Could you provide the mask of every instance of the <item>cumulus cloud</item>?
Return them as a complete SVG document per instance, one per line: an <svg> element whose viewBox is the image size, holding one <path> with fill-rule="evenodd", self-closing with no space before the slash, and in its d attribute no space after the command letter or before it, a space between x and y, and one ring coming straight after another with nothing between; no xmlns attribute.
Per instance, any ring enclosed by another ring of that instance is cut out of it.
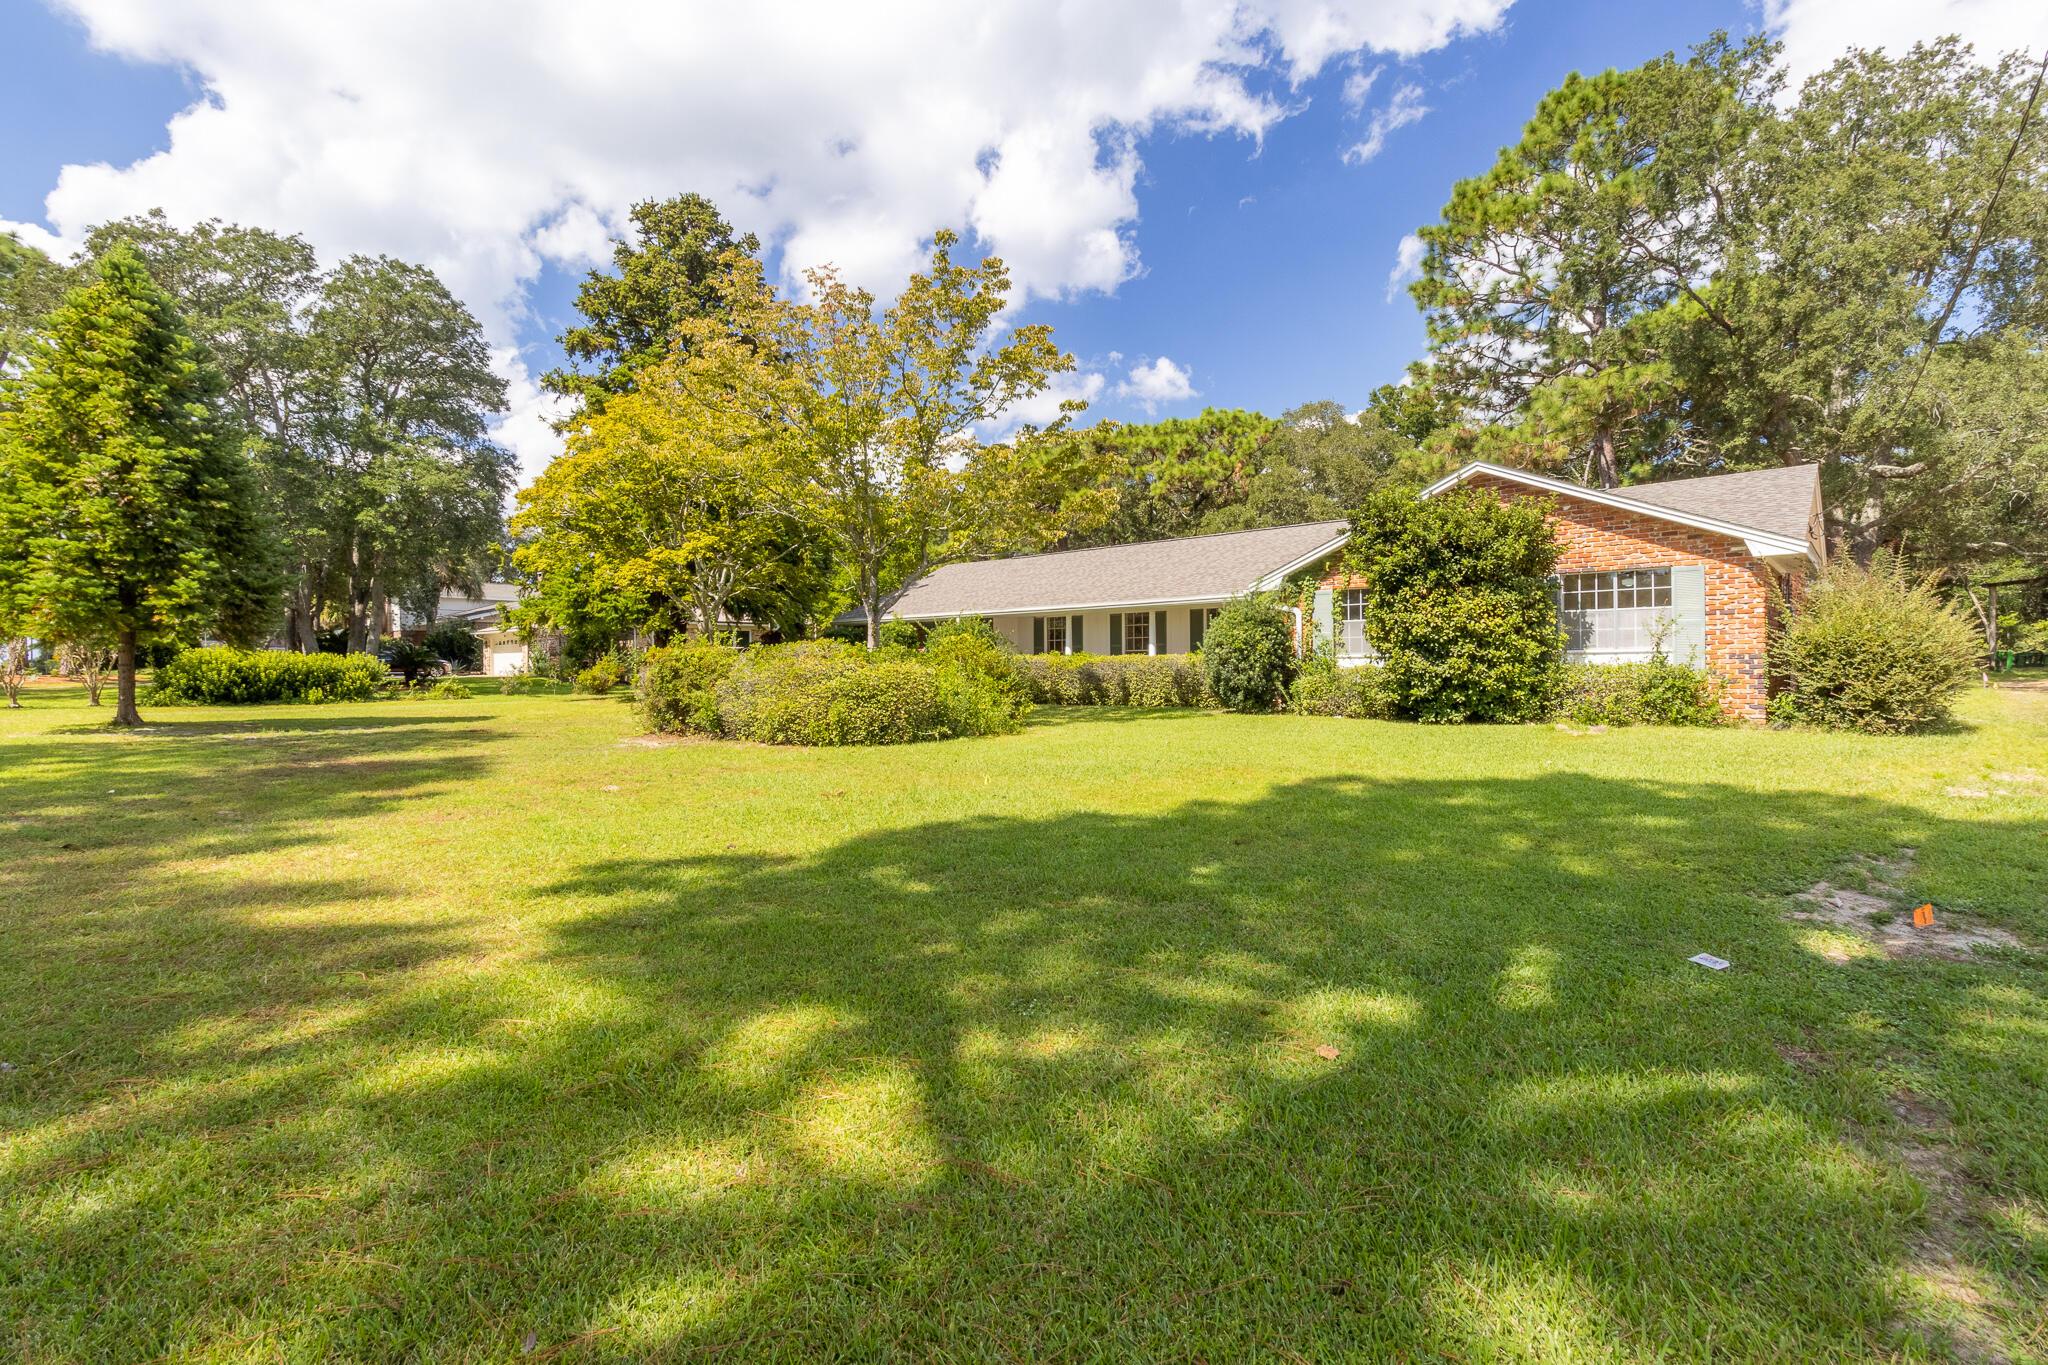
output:
<svg viewBox="0 0 2048 1365"><path fill-rule="evenodd" d="M1118 396L1132 401L1149 414L1156 413L1161 406L1188 400L1200 395L1191 384L1191 368L1174 363L1163 354L1148 365L1138 365L1131 368L1116 390Z"/></svg>
<svg viewBox="0 0 2048 1365"><path fill-rule="evenodd" d="M128 165L66 165L44 204L53 245L74 245L90 224L160 206L179 223L212 217L305 233L325 255L378 251L431 265L479 313L498 346L511 344L527 288L546 265L578 270L603 260L633 201L696 189L778 250L788 275L830 260L852 279L886 291L913 269L934 226L966 227L1010 264L1020 299L1113 290L1138 268L1136 187L1142 138L1160 129L1255 138L1300 106L1269 95L1274 74L1298 85L1337 60L1411 57L1496 26L1510 0L1112 0L1051 10L1030 0L725 5L654 0L449 0L426 8L405 0L315 6L283 0L53 0L81 20L96 47L135 61L175 65L191 73L201 96L169 122L165 150ZM545 429L534 407L507 425L520 433Z"/></svg>
<svg viewBox="0 0 2048 1365"><path fill-rule="evenodd" d="M1851 46L1902 53L1918 41L1927 41L1953 33L1973 44L1979 57L1989 59L2015 49L2039 54L2048 43L2048 8L2038 0L1764 0L1765 26L1785 43L1784 60L1795 83L1826 67Z"/></svg>
<svg viewBox="0 0 2048 1365"><path fill-rule="evenodd" d="M1397 291L1407 282L1420 277L1422 261L1426 252L1426 245L1420 237L1413 233L1402 236L1397 248L1396 263L1389 273L1386 288L1386 300L1391 303Z"/></svg>
<svg viewBox="0 0 2048 1365"><path fill-rule="evenodd" d="M1364 138L1345 152L1346 163L1359 164L1372 160L1382 150L1389 135L1399 129L1419 121L1430 111L1422 102L1423 92L1419 86L1409 84L1398 87L1387 105L1374 112L1369 121Z"/></svg>

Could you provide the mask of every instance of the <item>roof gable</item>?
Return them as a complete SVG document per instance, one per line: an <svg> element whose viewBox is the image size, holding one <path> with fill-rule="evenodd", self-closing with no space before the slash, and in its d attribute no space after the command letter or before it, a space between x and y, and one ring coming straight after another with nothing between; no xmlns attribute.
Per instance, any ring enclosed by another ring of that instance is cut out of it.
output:
<svg viewBox="0 0 2048 1365"><path fill-rule="evenodd" d="M1818 565L1821 555L1817 538L1811 534L1819 504L1818 466L1800 466L1681 480L1613 489L1596 489L1513 468L1476 460L1425 489L1418 496L1425 499L1482 475L1573 498L1630 511L1743 541L1749 555L1781 561L1803 557Z"/></svg>

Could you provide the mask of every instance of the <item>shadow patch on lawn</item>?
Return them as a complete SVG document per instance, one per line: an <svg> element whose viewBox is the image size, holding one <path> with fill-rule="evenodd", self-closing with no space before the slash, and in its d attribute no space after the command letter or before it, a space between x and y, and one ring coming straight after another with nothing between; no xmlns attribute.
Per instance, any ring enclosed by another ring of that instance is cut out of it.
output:
<svg viewBox="0 0 2048 1365"><path fill-rule="evenodd" d="M1811 1076L1780 1061L1772 1040L1806 1038L1825 1051L1905 991L1932 995L1939 1024L2010 1016L2025 1065L2048 1064L2011 967L1814 960L1777 916L1781 898L1849 854L1905 846L1956 853L2041 833L2040 822L1955 822L1877 800L1563 775L1480 781L1312 780L1145 817L977 818L864 834L805 857L607 858L533 891L548 917L538 960L424 978L407 967L464 950L453 927L255 927L220 963L203 1005L109 1010L88 1033L133 1052L142 1091L108 1111L107 1089L40 1095L32 1196L1 1204L0 1302L24 1359L305 1348L361 1359L518 1357L527 1337L557 1358L790 1359L942 1356L974 1360L1542 1355L1858 1356L1882 1349L1918 1197L1906 1174L1843 1145L1843 1115L1889 1112L1876 1079ZM64 917L24 931L30 952L75 953L90 927ZM201 940L222 926L188 902L136 927ZM144 955L99 962L112 985L165 987ZM1967 979L2019 991L2008 1007L1948 988ZM1706 949L1735 960L1735 971L1709 974L1684 959ZM240 981L253 1007L219 1008Z"/></svg>

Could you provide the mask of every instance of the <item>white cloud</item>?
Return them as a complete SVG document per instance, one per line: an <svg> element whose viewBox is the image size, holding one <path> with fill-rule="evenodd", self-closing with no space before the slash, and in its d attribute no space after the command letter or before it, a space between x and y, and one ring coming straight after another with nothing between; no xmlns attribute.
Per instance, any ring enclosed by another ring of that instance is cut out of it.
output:
<svg viewBox="0 0 2048 1365"><path fill-rule="evenodd" d="M1191 368L1179 365L1162 355L1148 365L1137 365L1130 369L1125 380L1118 385L1116 395L1133 401L1149 414L1156 412L1161 406L1198 397L1200 393L1191 386Z"/></svg>
<svg viewBox="0 0 2048 1365"><path fill-rule="evenodd" d="M1262 70L1299 84L1334 60L1414 56L1496 26L1511 0L1115 0L1052 9L1031 0L736 5L668 0L449 0L427 7L405 0L315 6L287 0L53 0L80 18L98 49L191 72L202 96L170 121L165 150L129 165L66 165L45 202L47 222L68 245L96 222L160 206L179 223L213 217L307 234L324 255L376 251L432 265L483 319L495 345L509 348L530 284L547 263L576 271L603 260L633 201L696 189L780 250L788 272L831 260L854 280L887 290L909 273L933 227L966 227L1010 264L1020 298L1113 290L1137 270L1139 141L1158 129L1256 137L1301 106L1263 93ZM529 412L506 423L532 468L549 450Z"/></svg>
<svg viewBox="0 0 2048 1365"><path fill-rule="evenodd" d="M1418 121L1430 111L1422 102L1423 90L1418 86L1410 84L1398 88L1387 105L1374 113L1369 121L1365 137L1346 152L1344 158L1347 163L1360 164L1372 160L1383 148L1387 137L1394 131Z"/></svg>
<svg viewBox="0 0 2048 1365"><path fill-rule="evenodd" d="M1426 252L1426 245L1420 237L1414 234L1403 235L1398 245L1396 262L1387 277L1386 298L1391 304L1398 289L1407 282L1420 277L1422 260Z"/></svg>
<svg viewBox="0 0 2048 1365"><path fill-rule="evenodd" d="M1903 53L1914 43L1955 33L1974 45L1978 58L1988 60L2017 48L2038 56L2048 41L2048 7L2039 0L1763 0L1765 25L1785 43L1785 62L1795 84L1827 66L1851 46Z"/></svg>
<svg viewBox="0 0 2048 1365"><path fill-rule="evenodd" d="M1346 76L1343 91L1345 105L1354 113L1360 112L1373 86L1384 70L1384 65L1377 65L1369 71L1354 69Z"/></svg>

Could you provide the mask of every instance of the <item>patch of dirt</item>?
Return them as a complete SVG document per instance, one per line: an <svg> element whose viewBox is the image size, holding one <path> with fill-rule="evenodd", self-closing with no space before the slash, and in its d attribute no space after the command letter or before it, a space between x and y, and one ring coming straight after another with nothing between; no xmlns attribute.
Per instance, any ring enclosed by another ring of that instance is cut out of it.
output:
<svg viewBox="0 0 2048 1365"><path fill-rule="evenodd" d="M1889 1096L1889 1106L1906 1131L1896 1145L1900 1161L1927 1192L1926 1227L1915 1241L1905 1269L1908 1313L1894 1328L1910 1327L1946 1345L1957 1360L2001 1365L2015 1358L1995 1309L2002 1307L1996 1288L1981 1272L1958 1256L1958 1246L1972 1217L1966 1180L1947 1141L1949 1124L1941 1108L1924 1097L1902 1089Z"/></svg>
<svg viewBox="0 0 2048 1365"><path fill-rule="evenodd" d="M1820 1070L1826 1063L1825 1055L1812 1050L1783 1043L1773 1043L1773 1047L1782 1060L1804 1072L1811 1074Z"/></svg>
<svg viewBox="0 0 2048 1365"><path fill-rule="evenodd" d="M687 744L710 742L706 737L662 734L626 737L618 741L621 747L661 748Z"/></svg>
<svg viewBox="0 0 2048 1365"><path fill-rule="evenodd" d="M1889 858L1858 856L1844 869L1843 882L1861 881L1861 890L1821 880L1792 898L1812 908L1788 911L1787 918L1846 930L1872 941L1891 957L1928 956L1967 962L1978 947L2025 947L2016 936L2001 928L1961 925L1949 912L1936 910L1934 924L1923 929L1913 926L1911 900L1898 885L1913 871L1914 849L1900 849Z"/></svg>

